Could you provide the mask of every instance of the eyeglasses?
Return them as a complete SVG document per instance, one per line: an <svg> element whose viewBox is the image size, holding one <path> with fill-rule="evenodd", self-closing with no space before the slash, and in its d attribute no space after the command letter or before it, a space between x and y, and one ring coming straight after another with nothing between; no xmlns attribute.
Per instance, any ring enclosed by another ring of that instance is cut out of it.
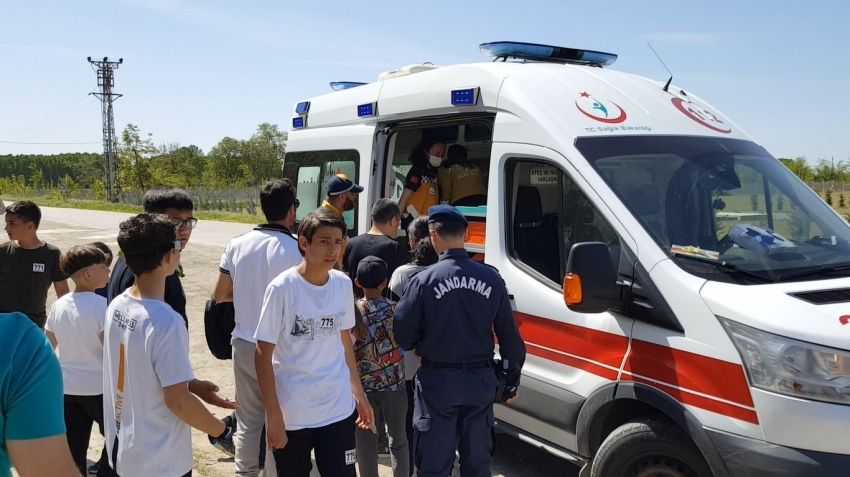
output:
<svg viewBox="0 0 850 477"><path fill-rule="evenodd" d="M180 240L176 240L171 244L174 250L179 252L182 251L182 243Z"/></svg>
<svg viewBox="0 0 850 477"><path fill-rule="evenodd" d="M193 229L197 225L198 219L193 217L188 219L184 220L173 218L171 219L171 223L178 229L182 228Z"/></svg>
<svg viewBox="0 0 850 477"><path fill-rule="evenodd" d="M294 204L295 208L298 208L300 205L300 200L296 199L295 198Z"/></svg>

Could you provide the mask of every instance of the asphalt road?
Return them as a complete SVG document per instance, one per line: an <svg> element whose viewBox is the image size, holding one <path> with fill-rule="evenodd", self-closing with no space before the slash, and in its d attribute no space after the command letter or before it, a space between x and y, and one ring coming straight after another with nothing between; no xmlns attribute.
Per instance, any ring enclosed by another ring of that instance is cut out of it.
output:
<svg viewBox="0 0 850 477"><path fill-rule="evenodd" d="M186 275L183 281L187 299L187 310L190 321L191 349L191 359L197 378L211 380L219 384L225 396L233 396L233 387L229 361L218 361L210 355L203 337L203 307L212 290L217 275L220 256L229 240L233 237L251 230L252 225L209 221L200 221L194 230L187 249L182 255L183 264ZM40 229L40 238L64 250L73 245L95 241L104 241L117 253L118 248L116 240L118 224L130 214L70 209L42 208L43 217ZM498 453L492 467L495 477L572 477L578 475L578 468L545 452L505 435L498 435ZM196 432L193 436L198 474L211 476L232 475L232 459L225 458L206 443L205 437ZM381 476L392 476L391 472L387 465L388 459L383 458L381 468ZM90 454L95 455L100 444L93 440ZM221 418L226 413L215 411ZM53 294L51 290L51 297L48 308L52 302Z"/></svg>

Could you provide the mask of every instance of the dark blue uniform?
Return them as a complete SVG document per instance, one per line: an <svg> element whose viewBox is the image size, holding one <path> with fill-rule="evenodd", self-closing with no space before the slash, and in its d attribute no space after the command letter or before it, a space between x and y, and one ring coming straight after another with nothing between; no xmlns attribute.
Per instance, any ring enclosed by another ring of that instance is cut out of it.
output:
<svg viewBox="0 0 850 477"><path fill-rule="evenodd" d="M490 468L493 446L491 431L494 424L493 408L498 382L492 363L494 356L494 330L499 342L501 358L509 363L505 378L508 384L517 384L525 355L525 347L515 323L504 281L495 269L471 260L463 248L442 252L438 263L414 275L395 310L394 331L397 340L404 350L414 349L424 362L415 379L414 430L415 463L419 476L448 477L453 464L456 447L460 453L460 469L463 476L491 476ZM433 219L435 209L439 210L447 206L434 206L428 214Z"/></svg>

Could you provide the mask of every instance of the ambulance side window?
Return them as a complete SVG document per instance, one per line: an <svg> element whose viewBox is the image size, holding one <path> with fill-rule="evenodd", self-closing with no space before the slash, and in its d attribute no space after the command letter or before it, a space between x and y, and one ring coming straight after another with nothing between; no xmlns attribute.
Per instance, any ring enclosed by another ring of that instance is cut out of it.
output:
<svg viewBox="0 0 850 477"><path fill-rule="evenodd" d="M328 151L293 152L287 153L284 159L283 175L291 179L296 177L296 196L300 203L296 216L297 223L307 214L319 207L326 196L326 186L331 177L337 174L344 174L356 183L358 179L359 153L355 150L336 150ZM350 236L356 235L356 216L353 210L343 214Z"/></svg>
<svg viewBox="0 0 850 477"><path fill-rule="evenodd" d="M509 160L506 166L506 187L509 217L508 245L514 259L560 287L563 280L566 259L573 244L585 242L598 241L614 244L620 241L607 222L568 175L552 164L524 159Z"/></svg>

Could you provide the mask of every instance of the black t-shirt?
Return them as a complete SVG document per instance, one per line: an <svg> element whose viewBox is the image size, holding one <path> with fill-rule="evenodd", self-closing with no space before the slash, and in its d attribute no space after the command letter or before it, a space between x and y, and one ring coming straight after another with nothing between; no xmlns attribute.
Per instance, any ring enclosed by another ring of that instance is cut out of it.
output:
<svg viewBox="0 0 850 477"><path fill-rule="evenodd" d="M107 302L111 303L112 300L134 284L135 278L132 272L127 266L123 257L119 257L114 265L107 288ZM182 316L188 329L188 319L186 313L186 299L182 285L177 272L166 278L164 301L176 312Z"/></svg>
<svg viewBox="0 0 850 477"><path fill-rule="evenodd" d="M348 243L345 249L342 262L343 270L348 273L353 282L356 278L356 270L361 260L368 256L377 256L386 262L388 267L387 281L399 266L409 263L411 259L410 254L405 245L385 235L375 235L366 233L352 238ZM388 291L386 296L390 296Z"/></svg>

